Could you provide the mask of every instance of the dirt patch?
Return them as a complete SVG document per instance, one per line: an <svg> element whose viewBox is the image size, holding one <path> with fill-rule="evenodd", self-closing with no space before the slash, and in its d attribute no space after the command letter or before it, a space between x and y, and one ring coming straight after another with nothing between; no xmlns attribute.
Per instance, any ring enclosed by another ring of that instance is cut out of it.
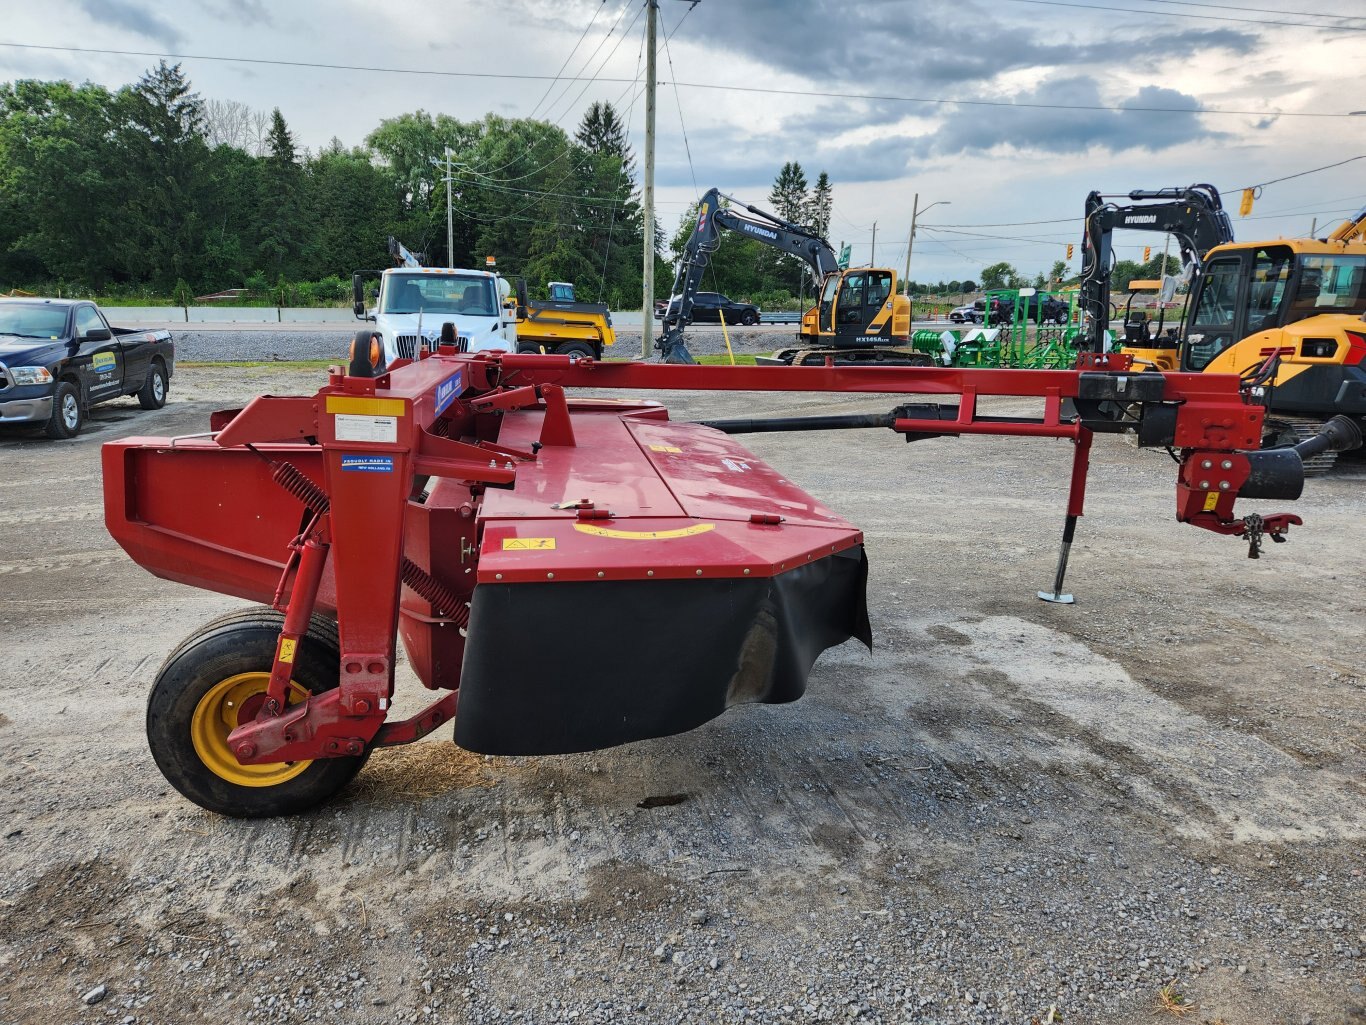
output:
<svg viewBox="0 0 1366 1025"><path fill-rule="evenodd" d="M434 739L429 741L375 751L351 788L359 797L382 800L391 798L420 799L453 792L469 787L487 787L495 784L494 767L482 756L461 749L451 742Z"/></svg>
<svg viewBox="0 0 1366 1025"><path fill-rule="evenodd" d="M926 633L940 642L957 646L970 646L971 638L957 630L942 624L935 624L926 628Z"/></svg>

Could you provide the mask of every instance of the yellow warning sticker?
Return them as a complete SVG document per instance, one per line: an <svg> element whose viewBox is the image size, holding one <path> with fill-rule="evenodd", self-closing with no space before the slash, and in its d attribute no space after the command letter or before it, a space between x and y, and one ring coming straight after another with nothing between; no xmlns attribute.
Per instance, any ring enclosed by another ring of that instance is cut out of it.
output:
<svg viewBox="0 0 1366 1025"><path fill-rule="evenodd" d="M326 400L326 413L333 414L372 416L399 417L404 415L404 401L400 399L389 399L347 396L328 396Z"/></svg>
<svg viewBox="0 0 1366 1025"><path fill-rule="evenodd" d="M556 550L556 540L552 537L529 537L527 538L504 538L502 542L502 551Z"/></svg>
<svg viewBox="0 0 1366 1025"><path fill-rule="evenodd" d="M296 646L296 640L288 638L283 638L280 643L279 661L283 663L290 664L294 661Z"/></svg>
<svg viewBox="0 0 1366 1025"><path fill-rule="evenodd" d="M1211 491L1206 494L1203 506L1203 510L1207 512L1213 511L1216 509L1220 496L1220 492Z"/></svg>
<svg viewBox="0 0 1366 1025"><path fill-rule="evenodd" d="M661 445L653 444L649 446L651 451L661 453L673 453L677 454L682 452L681 448L669 445Z"/></svg>
<svg viewBox="0 0 1366 1025"><path fill-rule="evenodd" d="M715 528L715 523L701 523L682 528L654 531L631 531L597 526L589 524L575 523L574 529L582 533L605 538L635 540L666 540L687 537L709 532Z"/></svg>

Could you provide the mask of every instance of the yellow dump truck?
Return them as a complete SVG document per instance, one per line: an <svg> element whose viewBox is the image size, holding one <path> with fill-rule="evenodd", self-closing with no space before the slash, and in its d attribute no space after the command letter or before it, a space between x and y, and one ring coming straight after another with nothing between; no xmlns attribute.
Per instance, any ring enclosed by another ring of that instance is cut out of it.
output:
<svg viewBox="0 0 1366 1025"><path fill-rule="evenodd" d="M521 352L541 352L602 359L605 348L614 344L615 334L607 304L580 302L561 299L531 300L527 298L524 281L517 282L516 316L517 350Z"/></svg>

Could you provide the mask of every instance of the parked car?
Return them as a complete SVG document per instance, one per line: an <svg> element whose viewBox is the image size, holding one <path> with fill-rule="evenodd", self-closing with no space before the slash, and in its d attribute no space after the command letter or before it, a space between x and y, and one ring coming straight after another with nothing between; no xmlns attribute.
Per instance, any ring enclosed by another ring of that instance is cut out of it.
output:
<svg viewBox="0 0 1366 1025"><path fill-rule="evenodd" d="M168 331L143 331L111 327L102 312L90 301L33 298L0 299L0 423L42 423L49 438L68 439L79 434L91 405L124 396L136 395L143 410L164 407L174 366L174 345Z"/></svg>
<svg viewBox="0 0 1366 1025"><path fill-rule="evenodd" d="M751 326L759 323L760 311L754 304L734 301L719 293L698 291L693 302L689 322L707 322L720 323L722 313L728 326L736 324ZM676 312L679 296L672 296L668 302L658 301L655 305L655 316L662 319L669 312Z"/></svg>
<svg viewBox="0 0 1366 1025"><path fill-rule="evenodd" d="M1032 295L1020 297L1019 301L1023 312L1023 318L1041 324L1067 324L1070 314L1070 307L1068 303L1046 293L1037 292ZM991 296L984 302L990 305L990 320L993 325L1008 323L1014 318L1015 307L1011 297Z"/></svg>
<svg viewBox="0 0 1366 1025"><path fill-rule="evenodd" d="M954 323L979 323L983 318L984 302L978 299L975 303L960 306L952 310L949 315L949 320Z"/></svg>

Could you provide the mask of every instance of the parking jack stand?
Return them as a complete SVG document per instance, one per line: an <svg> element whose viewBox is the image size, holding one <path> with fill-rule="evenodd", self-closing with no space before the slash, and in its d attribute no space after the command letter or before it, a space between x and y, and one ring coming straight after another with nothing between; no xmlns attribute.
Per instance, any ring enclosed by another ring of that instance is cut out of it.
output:
<svg viewBox="0 0 1366 1025"><path fill-rule="evenodd" d="M1068 563L1068 559L1078 517L1069 513L1066 518L1056 572L1052 591L1037 591L1039 598L1048 602L1062 604L1072 604L1075 600L1073 595L1062 591Z"/></svg>
<svg viewBox="0 0 1366 1025"><path fill-rule="evenodd" d="M1090 430L1080 428L1076 439L1068 504L1061 546L1052 591L1037 591L1038 598L1051 603L1074 604L1074 595L1062 591L1077 522L1083 511L1086 478L1089 470L1089 453L1093 436Z"/></svg>

